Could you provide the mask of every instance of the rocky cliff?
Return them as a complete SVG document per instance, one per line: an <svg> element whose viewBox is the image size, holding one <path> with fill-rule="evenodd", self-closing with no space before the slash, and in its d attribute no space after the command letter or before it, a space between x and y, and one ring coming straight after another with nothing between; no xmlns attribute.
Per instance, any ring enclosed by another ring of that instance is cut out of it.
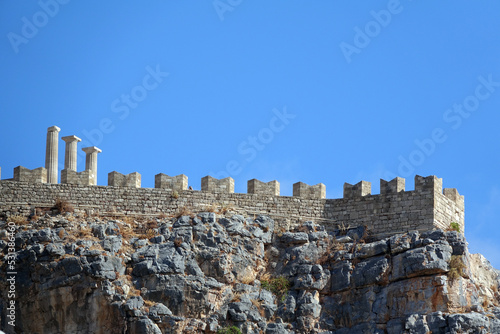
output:
<svg viewBox="0 0 500 334"><path fill-rule="evenodd" d="M437 230L393 235L382 239L373 236L363 228L326 231L322 226L309 221L289 230L283 229L267 216L246 217L224 213L203 212L175 217L139 218L88 217L71 213L60 215L47 214L27 220L18 216L0 221L0 249L1 329L8 333L236 333L389 333L500 333L499 274L482 256L469 254L466 241L460 232Z"/></svg>

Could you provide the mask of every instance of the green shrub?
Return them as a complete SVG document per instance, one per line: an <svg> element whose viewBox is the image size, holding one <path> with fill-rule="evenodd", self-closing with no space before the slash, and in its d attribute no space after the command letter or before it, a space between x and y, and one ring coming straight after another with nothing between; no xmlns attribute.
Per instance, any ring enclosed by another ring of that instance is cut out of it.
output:
<svg viewBox="0 0 500 334"><path fill-rule="evenodd" d="M261 280L261 287L275 294L280 301L284 300L290 288L290 282L285 277L281 276L278 277L269 279L265 279Z"/></svg>
<svg viewBox="0 0 500 334"><path fill-rule="evenodd" d="M217 333L218 334L241 334L240 328L239 330L236 326L229 326L231 327L226 327L218 330Z"/></svg>
<svg viewBox="0 0 500 334"><path fill-rule="evenodd" d="M455 222L451 222L453 223L450 223L450 230L453 230L460 233L460 227L459 223Z"/></svg>

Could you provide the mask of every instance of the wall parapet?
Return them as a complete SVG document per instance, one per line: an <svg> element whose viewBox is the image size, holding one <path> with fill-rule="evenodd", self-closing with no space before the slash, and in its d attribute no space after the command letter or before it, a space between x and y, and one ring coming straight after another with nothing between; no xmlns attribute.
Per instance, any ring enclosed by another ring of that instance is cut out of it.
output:
<svg viewBox="0 0 500 334"><path fill-rule="evenodd" d="M188 189L188 178L186 175L182 174L172 177L162 173L158 173L160 174L155 175L155 188L158 188L179 191Z"/></svg>
<svg viewBox="0 0 500 334"><path fill-rule="evenodd" d="M27 168L22 166L14 167L13 180L18 181L24 182L22 181L33 183L47 183L47 168L41 167L31 170Z"/></svg>
<svg viewBox="0 0 500 334"><path fill-rule="evenodd" d="M302 182L298 182L294 184L293 185L293 196L304 198L313 199L322 199L326 198L326 187L324 184L320 183L312 186L304 183Z"/></svg>
<svg viewBox="0 0 500 334"><path fill-rule="evenodd" d="M275 196L279 196L280 194L280 184L278 181L274 180L266 183L258 180L256 179L252 179L247 182L247 193L250 194L259 194Z"/></svg>
<svg viewBox="0 0 500 334"><path fill-rule="evenodd" d="M352 198L357 197L366 196L371 194L371 182L363 181L361 181L354 185L348 183L344 183L343 192L343 197L346 198Z"/></svg>
<svg viewBox="0 0 500 334"><path fill-rule="evenodd" d="M227 177L223 179L217 179L210 176L204 176L201 181L201 190L205 192L218 193L234 193L234 179L230 177Z"/></svg>
<svg viewBox="0 0 500 334"><path fill-rule="evenodd" d="M380 192L381 194L385 194L403 192L405 191L405 179L400 177L397 177L390 181L388 181L381 179L380 182Z"/></svg>
<svg viewBox="0 0 500 334"><path fill-rule="evenodd" d="M415 176L415 190L403 191L404 178L380 182L389 188L381 190L381 194L369 194L369 183L361 182L355 185L345 185L346 190L350 195L335 199L289 196L271 196L266 193L254 193L248 194L214 191L178 190L178 196L172 196L173 188L151 188L117 187L71 184L52 184L2 180L0 184L0 214L6 215L18 213L29 214L36 207L52 207L58 198L67 200L77 209L91 209L95 212L118 212L126 214L160 214L174 215L178 213L179 208L185 207L194 211L202 211L215 205L235 207L235 212L242 214L265 214L293 221L316 220L332 230L341 226L366 226L374 234L393 233L438 228L447 229L453 221L459 224L462 232L464 228L464 197L454 188L442 188L442 180L433 176L424 178Z"/></svg>
<svg viewBox="0 0 500 334"><path fill-rule="evenodd" d="M135 172L125 175L115 171L108 173L108 186L119 187L127 187L140 188L141 186L141 176L139 173Z"/></svg>
<svg viewBox="0 0 500 334"><path fill-rule="evenodd" d="M68 184L79 185L84 186L95 185L96 181L95 180L95 174L93 170L86 170L81 172L77 172L73 170L69 169L65 169L61 171L61 184Z"/></svg>

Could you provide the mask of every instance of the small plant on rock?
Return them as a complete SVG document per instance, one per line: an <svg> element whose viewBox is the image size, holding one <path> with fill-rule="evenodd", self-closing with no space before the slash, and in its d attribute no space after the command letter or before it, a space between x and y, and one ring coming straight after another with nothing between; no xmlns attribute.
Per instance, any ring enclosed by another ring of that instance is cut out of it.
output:
<svg viewBox="0 0 500 334"><path fill-rule="evenodd" d="M215 203L212 204L212 205L205 207L205 211L207 212L211 212L216 213L220 210L218 210L219 206Z"/></svg>
<svg viewBox="0 0 500 334"><path fill-rule="evenodd" d="M14 215L7 218L7 222L12 222L16 224L17 225L24 225L28 223L27 217L20 215Z"/></svg>
<svg viewBox="0 0 500 334"><path fill-rule="evenodd" d="M150 220L145 224L147 229L152 229L158 228L158 222L155 220Z"/></svg>
<svg viewBox="0 0 500 334"><path fill-rule="evenodd" d="M183 238L181 237L176 237L174 241L174 243L175 247L179 247L181 246L183 242Z"/></svg>
<svg viewBox="0 0 500 334"><path fill-rule="evenodd" d="M241 334L240 328L239 330L236 326L229 326L231 327L226 327L222 328L217 331L217 334Z"/></svg>
<svg viewBox="0 0 500 334"><path fill-rule="evenodd" d="M333 258L335 254L337 251L344 250L345 245L341 243L338 242L336 238L329 238L327 242L323 255L317 260L317 264L324 264L330 262Z"/></svg>
<svg viewBox="0 0 500 334"><path fill-rule="evenodd" d="M346 235L347 231L350 229L350 225L348 223L347 225L343 222L337 226L340 232L340 235Z"/></svg>
<svg viewBox="0 0 500 334"><path fill-rule="evenodd" d="M460 277L464 277L463 269L465 269L465 265L464 263L461 255L452 255L449 264L450 269L448 273L448 275L449 279L453 281L459 278Z"/></svg>
<svg viewBox="0 0 500 334"><path fill-rule="evenodd" d="M164 219L168 218L168 215L165 213L163 212L159 214L158 217L160 219Z"/></svg>
<svg viewBox="0 0 500 334"><path fill-rule="evenodd" d="M58 210L61 214L68 212L70 213L74 212L74 208L73 207L68 201L58 198L55 203L54 208Z"/></svg>
<svg viewBox="0 0 500 334"><path fill-rule="evenodd" d="M240 302L243 295L242 291L234 294L231 300L233 302Z"/></svg>
<svg viewBox="0 0 500 334"><path fill-rule="evenodd" d="M64 229L60 229L62 230L59 230L58 235L60 239L64 239L64 238L66 234Z"/></svg>
<svg viewBox="0 0 500 334"><path fill-rule="evenodd" d="M231 211L234 211L234 208L232 204L226 204L221 207L220 212L222 214L226 214Z"/></svg>
<svg viewBox="0 0 500 334"><path fill-rule="evenodd" d="M150 228L151 229L147 229L145 235L144 234L145 238L146 239L150 239L154 237L155 235L156 237L156 232L155 230Z"/></svg>
<svg viewBox="0 0 500 334"><path fill-rule="evenodd" d="M182 216L190 215L192 212L185 206L181 207L180 207L175 215L176 218L178 218Z"/></svg>
<svg viewBox="0 0 500 334"><path fill-rule="evenodd" d="M278 300L283 301L286 297L290 288L290 283L287 278L283 277L284 276L280 276L278 277L267 279L261 278L261 287L275 294L278 299Z"/></svg>
<svg viewBox="0 0 500 334"><path fill-rule="evenodd" d="M123 222L127 224L134 224L134 217L130 216L126 216L123 218Z"/></svg>
<svg viewBox="0 0 500 334"><path fill-rule="evenodd" d="M460 226L457 222L454 222L450 223L450 226L448 230L452 231L456 231L456 232L460 233Z"/></svg>

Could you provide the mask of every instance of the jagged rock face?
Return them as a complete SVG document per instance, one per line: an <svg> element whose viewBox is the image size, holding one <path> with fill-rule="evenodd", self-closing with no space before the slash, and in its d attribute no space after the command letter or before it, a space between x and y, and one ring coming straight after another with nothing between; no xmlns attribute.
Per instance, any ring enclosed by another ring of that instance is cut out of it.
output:
<svg viewBox="0 0 500 334"><path fill-rule="evenodd" d="M293 231L275 233L275 222L268 217L247 218L240 216L219 217L212 212L172 219L157 219L147 222L122 221L93 218L78 222L70 222L63 217L45 217L30 225L18 226L15 236L16 252L16 329L7 324L7 283L2 277L1 328L5 331L25 333L213 333L233 325L245 333L500 333L499 274L481 255L469 255L465 240L460 233L435 230L422 233L412 232L380 240L371 239L363 228L328 232L321 226L308 221ZM0 242L2 261L1 276L6 274L7 244L4 237Z"/></svg>

